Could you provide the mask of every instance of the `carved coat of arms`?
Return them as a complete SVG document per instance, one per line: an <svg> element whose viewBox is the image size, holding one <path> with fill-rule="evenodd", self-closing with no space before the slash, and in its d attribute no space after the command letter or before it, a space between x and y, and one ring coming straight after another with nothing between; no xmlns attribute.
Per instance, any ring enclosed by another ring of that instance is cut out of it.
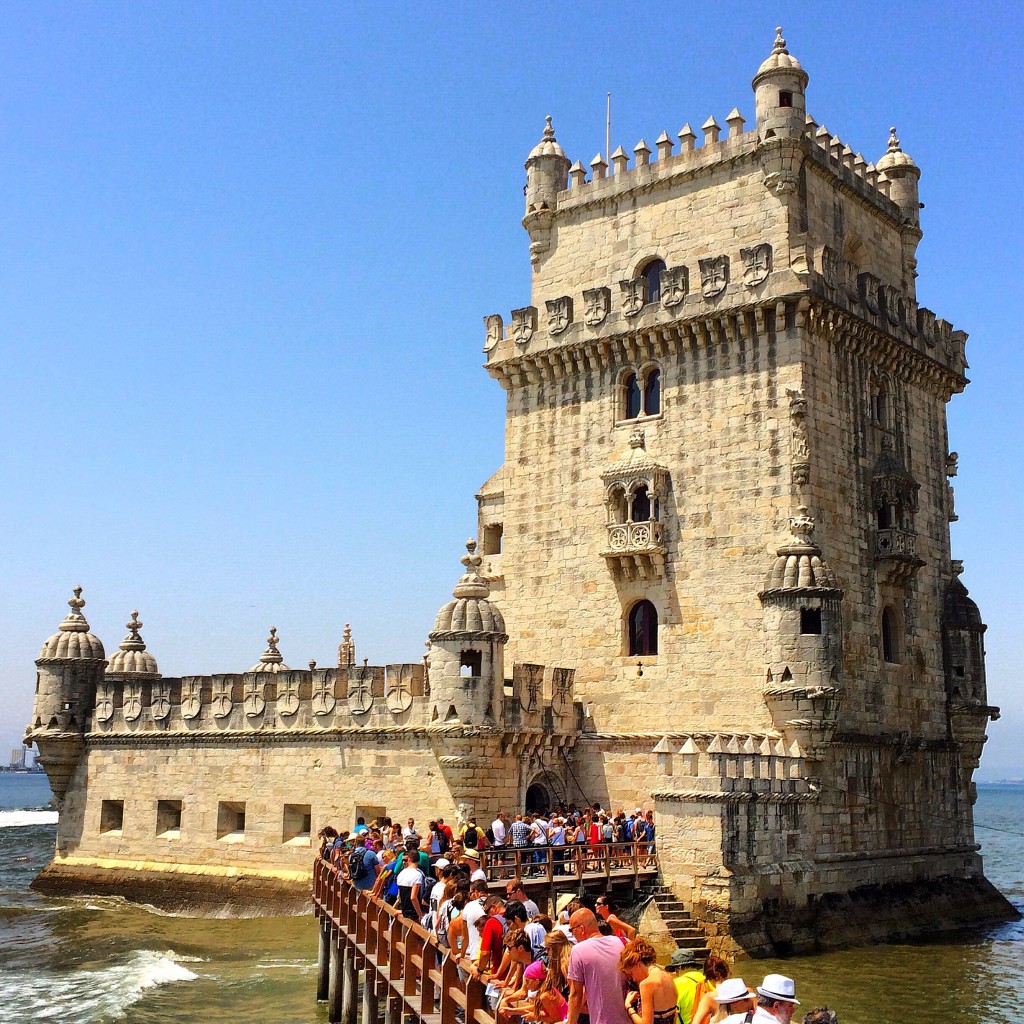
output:
<svg viewBox="0 0 1024 1024"><path fill-rule="evenodd" d="M740 255L744 263L744 284L748 287L756 287L766 280L772 270L772 248L770 244L764 243L745 249L740 249Z"/></svg>
<svg viewBox="0 0 1024 1024"><path fill-rule="evenodd" d="M189 720L196 718L200 713L202 705L201 684L200 680L183 680L181 709L183 718Z"/></svg>
<svg viewBox="0 0 1024 1024"><path fill-rule="evenodd" d="M593 327L597 326L604 322L610 311L611 293L608 287L597 288L584 290L584 319L586 324Z"/></svg>
<svg viewBox="0 0 1024 1024"><path fill-rule="evenodd" d="M332 713L335 709L337 703L329 677L318 680L314 689L311 702L314 714L321 717Z"/></svg>
<svg viewBox="0 0 1024 1024"><path fill-rule="evenodd" d="M154 682L153 687L151 707L151 714L153 719L158 721L166 719L169 715L171 703L170 696L170 683Z"/></svg>
<svg viewBox="0 0 1024 1024"><path fill-rule="evenodd" d="M486 332L484 351L489 352L502 340L504 329L503 317L499 314L493 314L484 317Z"/></svg>
<svg viewBox="0 0 1024 1024"><path fill-rule="evenodd" d="M260 680L253 679L247 683L243 698L243 707L247 717L256 717L262 714L266 707L266 701L264 695L263 684Z"/></svg>
<svg viewBox="0 0 1024 1024"><path fill-rule="evenodd" d="M348 703L351 713L358 715L367 713L373 705L372 680L372 673L364 667L352 673L350 680Z"/></svg>
<svg viewBox="0 0 1024 1024"><path fill-rule="evenodd" d="M550 334L557 335L565 331L572 322L573 318L573 302L571 297L567 296L545 301L548 317L548 330Z"/></svg>
<svg viewBox="0 0 1024 1024"><path fill-rule="evenodd" d="M528 306L512 311L512 321L511 330L515 343L520 346L526 346L531 340L536 329L537 315L536 307Z"/></svg>
<svg viewBox="0 0 1024 1024"><path fill-rule="evenodd" d="M724 292L728 284L729 278L729 260L726 255L699 260L701 275L702 293L705 298L712 298Z"/></svg>
<svg viewBox="0 0 1024 1024"><path fill-rule="evenodd" d="M299 706L299 699L296 683L288 683L281 686L278 691L277 704L277 710L279 715L289 717L297 713Z"/></svg>
<svg viewBox="0 0 1024 1024"><path fill-rule="evenodd" d="M637 278L619 281L624 315L628 317L634 317L641 312L645 303L645 278Z"/></svg>
<svg viewBox="0 0 1024 1024"><path fill-rule="evenodd" d="M212 700L212 704L214 716L218 718L223 718L228 716L231 712L233 705L231 694L231 689L232 685L230 680L222 680L214 682L214 690Z"/></svg>
<svg viewBox="0 0 1024 1024"><path fill-rule="evenodd" d="M413 696L411 686L411 674L408 666L397 666L389 670L387 679L388 687L386 695L386 703L390 713L397 714L407 711L412 706Z"/></svg>
<svg viewBox="0 0 1024 1024"><path fill-rule="evenodd" d="M660 277L661 293L661 300L664 307L671 309L681 304L685 299L689 291L688 269L684 266L679 266L661 271Z"/></svg>
<svg viewBox="0 0 1024 1024"><path fill-rule="evenodd" d="M839 268L838 257L835 251L827 246L823 246L821 254L821 273L827 285L834 287L839 282Z"/></svg>
<svg viewBox="0 0 1024 1024"><path fill-rule="evenodd" d="M105 683L101 683L97 689L96 709L95 716L96 720L100 722L108 722L113 716L114 711L113 696L113 688L111 684Z"/></svg>
<svg viewBox="0 0 1024 1024"><path fill-rule="evenodd" d="M124 719L127 721L135 721L140 717L142 708L142 685L139 683L128 683L125 687L123 710Z"/></svg>

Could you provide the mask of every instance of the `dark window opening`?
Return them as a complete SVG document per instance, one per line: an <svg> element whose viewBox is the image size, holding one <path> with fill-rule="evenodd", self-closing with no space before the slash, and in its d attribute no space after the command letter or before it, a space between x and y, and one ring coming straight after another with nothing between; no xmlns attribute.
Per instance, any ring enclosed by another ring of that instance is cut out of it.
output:
<svg viewBox="0 0 1024 1024"><path fill-rule="evenodd" d="M658 615L654 606L649 600L642 600L632 607L628 616L629 650L629 656L643 656L656 655L658 651Z"/></svg>
<svg viewBox="0 0 1024 1024"><path fill-rule="evenodd" d="M641 409L642 397L639 382L636 374L631 374L624 380L625 398L625 419L634 419L641 415Z"/></svg>
<svg viewBox="0 0 1024 1024"><path fill-rule="evenodd" d="M477 677L481 675L482 659L481 652L473 650L465 650L460 653L460 675L465 676L473 676Z"/></svg>
<svg viewBox="0 0 1024 1024"><path fill-rule="evenodd" d="M101 805L100 824L99 831L102 833L123 831L124 801L118 800L102 800Z"/></svg>
<svg viewBox="0 0 1024 1024"><path fill-rule="evenodd" d="M793 106L793 95L791 91L780 91L779 96L779 106L782 107L788 108Z"/></svg>
<svg viewBox="0 0 1024 1024"><path fill-rule="evenodd" d="M645 265L641 272L645 282L645 298L647 303L660 302L661 292L661 272L667 268L664 261L660 259L654 259Z"/></svg>
<svg viewBox="0 0 1024 1024"><path fill-rule="evenodd" d="M888 607L882 611L881 628L882 650L883 660L887 663L898 663L899 659L898 645L897 626L893 610Z"/></svg>
<svg viewBox="0 0 1024 1024"><path fill-rule="evenodd" d="M660 404L660 370L656 369L652 369L647 376L644 387L644 411L646 415L655 415L661 411Z"/></svg>
<svg viewBox="0 0 1024 1024"><path fill-rule="evenodd" d="M965 678L965 669L963 665L954 665L954 671L955 675L959 678Z"/></svg>
<svg viewBox="0 0 1024 1024"><path fill-rule="evenodd" d="M891 505L884 505L877 508L876 515L877 525L878 529L890 529L893 525L893 518Z"/></svg>
<svg viewBox="0 0 1024 1024"><path fill-rule="evenodd" d="M183 801L157 800L156 831L157 836L163 836L169 838L180 832L182 816Z"/></svg>
<svg viewBox="0 0 1024 1024"><path fill-rule="evenodd" d="M648 522L651 518L651 504L647 487L641 485L633 494L632 500L631 519L634 522Z"/></svg>
<svg viewBox="0 0 1024 1024"><path fill-rule="evenodd" d="M808 635L820 635L822 632L822 615L820 609L800 608L800 628L801 634Z"/></svg>
<svg viewBox="0 0 1024 1024"><path fill-rule="evenodd" d="M502 553L503 525L499 523L485 526L483 530L483 546L482 554L487 555L497 555Z"/></svg>

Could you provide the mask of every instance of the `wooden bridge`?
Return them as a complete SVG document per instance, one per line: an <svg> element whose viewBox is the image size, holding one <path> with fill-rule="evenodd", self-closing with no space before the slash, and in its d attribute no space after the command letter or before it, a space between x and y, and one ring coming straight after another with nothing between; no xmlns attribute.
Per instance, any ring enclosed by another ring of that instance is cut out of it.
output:
<svg viewBox="0 0 1024 1024"><path fill-rule="evenodd" d="M319 924L317 999L328 1003L328 1020L333 1024L378 1024L381 1010L386 1024L495 1024L485 996L485 984L417 922L402 916L399 910L353 887L336 867L317 858L313 871L313 905ZM604 891L617 884L631 887L658 874L656 855L645 843L583 847L563 847L516 850L505 848L483 851L482 863L493 888L503 892L506 880L520 876L530 893L553 900L559 891Z"/></svg>

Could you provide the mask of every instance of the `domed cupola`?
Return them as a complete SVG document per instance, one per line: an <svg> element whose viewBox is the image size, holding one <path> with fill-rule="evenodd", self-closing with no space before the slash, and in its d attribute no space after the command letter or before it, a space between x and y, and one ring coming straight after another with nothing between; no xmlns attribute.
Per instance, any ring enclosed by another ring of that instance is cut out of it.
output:
<svg viewBox="0 0 1024 1024"><path fill-rule="evenodd" d="M271 627L267 642L268 646L258 662L248 670L249 672L276 673L290 671L289 667L283 662L283 657L280 653L277 646L279 642L276 627Z"/></svg>
<svg viewBox="0 0 1024 1024"><path fill-rule="evenodd" d="M550 234L559 193L567 188L570 162L555 137L552 120L548 115L541 140L531 151L525 164L527 174L526 191L526 208L523 223L531 238L530 254L532 262L537 264L550 245Z"/></svg>
<svg viewBox="0 0 1024 1024"><path fill-rule="evenodd" d="M129 632L109 661L106 674L107 678L155 679L160 677L156 659L148 650L140 634L143 623L138 620L139 611L132 611L130 622L126 624Z"/></svg>
<svg viewBox="0 0 1024 1024"><path fill-rule="evenodd" d="M69 603L71 611L60 624L57 632L45 641L36 663L37 676L32 723L26 731L25 742L37 744L38 752L37 762L46 770L51 788L60 806L84 745L84 739L95 704L97 688L106 666L103 643L91 632L82 610L86 602L81 598L82 588L77 586Z"/></svg>
<svg viewBox="0 0 1024 1024"><path fill-rule="evenodd" d="M58 630L45 641L39 655L39 661L59 660L75 660L102 661L106 655L101 640L91 632L89 625L81 610L87 604L81 597L82 587L74 587L74 597L67 602L71 610L60 623Z"/></svg>
<svg viewBox="0 0 1024 1024"><path fill-rule="evenodd" d="M889 196L900 208L905 226L914 229L919 228L920 219L919 182L921 171L911 157L903 151L895 127L891 127L887 150L876 164L876 169L884 174L889 183Z"/></svg>
<svg viewBox="0 0 1024 1024"><path fill-rule="evenodd" d="M758 595L762 603L766 653L765 700L776 728L811 757L818 755L834 733L841 696L840 677L842 662L842 590L812 536L816 524L803 505L789 521L792 537L777 549L777 556L766 577L763 590Z"/></svg>
<svg viewBox="0 0 1024 1024"><path fill-rule="evenodd" d="M430 684L434 703L432 720L477 725L494 723L494 711L504 677L503 649L508 640L501 611L489 600L490 585L478 574L482 559L476 552L476 541L471 539L466 543L467 553L461 560L467 570L453 589L453 598L440 609L428 638L430 642Z"/></svg>

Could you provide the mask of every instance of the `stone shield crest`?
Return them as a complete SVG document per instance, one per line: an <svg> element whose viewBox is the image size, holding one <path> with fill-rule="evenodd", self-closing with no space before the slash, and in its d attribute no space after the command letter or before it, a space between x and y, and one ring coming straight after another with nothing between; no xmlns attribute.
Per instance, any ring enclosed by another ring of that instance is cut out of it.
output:
<svg viewBox="0 0 1024 1024"><path fill-rule="evenodd" d="M607 317L610 311L611 292L607 286L584 290L584 320L587 325L593 327L599 326Z"/></svg>

